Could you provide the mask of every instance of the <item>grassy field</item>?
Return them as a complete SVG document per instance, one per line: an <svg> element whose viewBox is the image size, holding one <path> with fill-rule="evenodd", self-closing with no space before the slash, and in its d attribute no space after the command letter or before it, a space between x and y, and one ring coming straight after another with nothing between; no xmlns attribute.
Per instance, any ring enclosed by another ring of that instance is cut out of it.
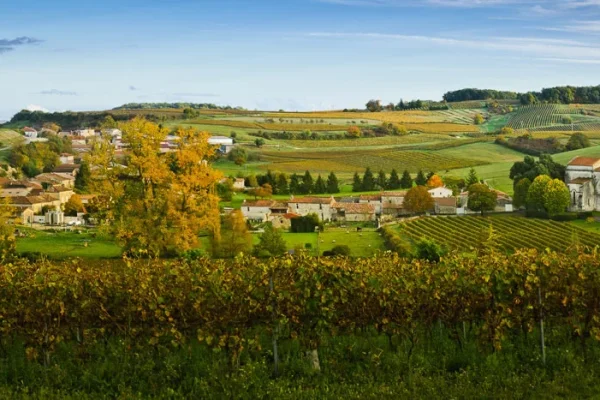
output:
<svg viewBox="0 0 600 400"><path fill-rule="evenodd" d="M121 256L121 248L112 241L95 237L90 233L86 233L78 234L74 232L66 232L48 233L50 232L28 230L30 236L26 238L21 238L17 240L17 251L20 253L40 253L50 258L59 259L74 257L78 257L92 259L113 258L117 258Z"/></svg>
<svg viewBox="0 0 600 400"><path fill-rule="evenodd" d="M359 233L353 228L344 229L341 228L333 230L325 230L325 232L319 234L319 240L318 247L320 254L324 251L330 250L337 245L348 245L351 250L351 256L358 257L369 257L374 255L379 251L384 251L383 241L379 233L372 230ZM316 255L317 247L317 233L284 233L284 237L289 249L293 249L297 246L305 247L305 244L310 243L310 247L312 254ZM257 242L258 237L255 234Z"/></svg>

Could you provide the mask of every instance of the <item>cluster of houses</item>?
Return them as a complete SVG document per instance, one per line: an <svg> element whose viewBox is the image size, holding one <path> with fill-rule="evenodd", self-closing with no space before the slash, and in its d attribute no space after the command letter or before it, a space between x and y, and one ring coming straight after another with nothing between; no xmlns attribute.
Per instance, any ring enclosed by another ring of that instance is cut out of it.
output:
<svg viewBox="0 0 600 400"><path fill-rule="evenodd" d="M64 206L74 194L74 187L75 179L79 166L73 163L72 155L62 154L61 159L72 163L59 165L52 173L42 173L28 180L14 180L0 177L0 197L4 199L8 198L9 202L16 211L16 215L23 224L38 224L59 225L76 221L80 223L82 219L82 215L75 217L64 216L63 210ZM80 196L85 205L93 196Z"/></svg>
<svg viewBox="0 0 600 400"><path fill-rule="evenodd" d="M276 227L285 228L291 226L291 219L315 213L321 221L344 222L368 222L392 220L401 217L405 217L411 214L404 206L404 199L407 191L398 191L348 197L307 197L297 198L293 196L287 201L270 200L244 201L241 207L241 211L247 220L259 222L270 222ZM455 197L453 191L445 186L428 190L434 201L434 206L430 213L441 215L457 215L471 213L466 207L468 195L467 191ZM512 199L506 194L498 192L497 212L512 212Z"/></svg>

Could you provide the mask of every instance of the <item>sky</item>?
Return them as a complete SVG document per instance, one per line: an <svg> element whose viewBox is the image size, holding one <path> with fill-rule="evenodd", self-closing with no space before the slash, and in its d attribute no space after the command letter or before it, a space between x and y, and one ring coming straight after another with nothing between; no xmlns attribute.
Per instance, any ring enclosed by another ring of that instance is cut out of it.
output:
<svg viewBox="0 0 600 400"><path fill-rule="evenodd" d="M394 102L419 98L439 101L445 92L467 87L525 91L560 85L600 85L600 0L159 0L30 0L26 1L0 0L0 121L25 108L55 111L105 110L130 102L203 102L265 110L318 110L362 107L370 99Z"/></svg>

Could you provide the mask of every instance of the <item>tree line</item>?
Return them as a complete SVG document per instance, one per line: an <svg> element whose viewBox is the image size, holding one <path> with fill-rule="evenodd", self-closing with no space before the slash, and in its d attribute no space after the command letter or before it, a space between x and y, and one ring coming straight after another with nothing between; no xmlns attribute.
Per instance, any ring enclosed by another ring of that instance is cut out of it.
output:
<svg viewBox="0 0 600 400"><path fill-rule="evenodd" d="M597 86L561 86L545 88L538 92L534 91L530 91L525 93L520 93L509 91L502 91L487 89L480 89L472 88L462 89L445 93L443 97L444 101L451 102L478 100L484 101L489 99L500 100L520 100L521 104L526 105L541 102L556 104L571 104L575 103L582 104L600 104L600 85Z"/></svg>
<svg viewBox="0 0 600 400"><path fill-rule="evenodd" d="M221 106L211 103L200 103L178 102L168 103L170 102L147 102L137 103L127 103L118 107L113 108L113 110L129 110L152 109L183 109L187 108L196 109L223 110L244 110L241 107Z"/></svg>

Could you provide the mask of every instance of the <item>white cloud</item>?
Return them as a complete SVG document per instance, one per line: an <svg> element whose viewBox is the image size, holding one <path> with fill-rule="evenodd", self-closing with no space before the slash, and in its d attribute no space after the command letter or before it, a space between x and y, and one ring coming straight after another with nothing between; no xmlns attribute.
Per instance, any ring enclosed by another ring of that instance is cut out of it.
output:
<svg viewBox="0 0 600 400"><path fill-rule="evenodd" d="M25 109L32 112L35 111L49 112L49 110L39 105L31 104L25 108Z"/></svg>
<svg viewBox="0 0 600 400"><path fill-rule="evenodd" d="M422 42L445 47L454 47L473 48L479 51L486 50L497 50L522 53L531 56L571 59L600 59L600 48L575 41L557 39L516 37L518 38L493 37L482 40L455 39L442 37L431 36L373 33L318 32L307 34L311 37L320 38L338 38L394 41L399 43L414 42Z"/></svg>

